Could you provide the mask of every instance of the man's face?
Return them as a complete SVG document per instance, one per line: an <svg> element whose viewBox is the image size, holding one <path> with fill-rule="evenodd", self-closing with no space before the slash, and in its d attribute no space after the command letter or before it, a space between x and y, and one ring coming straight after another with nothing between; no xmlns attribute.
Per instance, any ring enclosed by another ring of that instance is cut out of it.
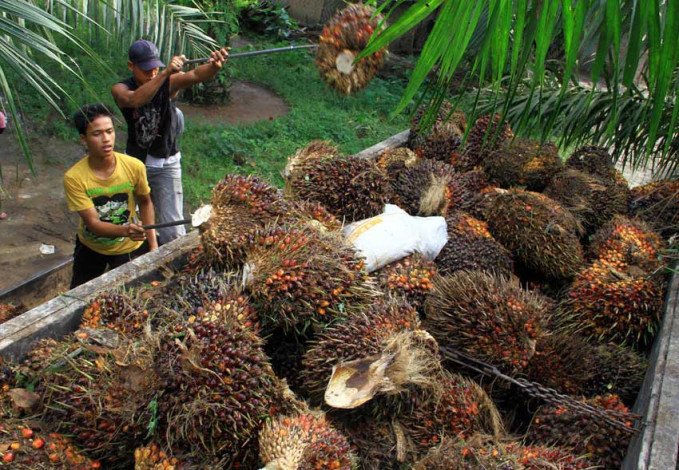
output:
<svg viewBox="0 0 679 470"><path fill-rule="evenodd" d="M90 156L99 157L106 157L112 155L115 141L115 130L111 118L107 116L99 116L94 119L88 124L85 135L81 135L81 141L87 148Z"/></svg>
<svg viewBox="0 0 679 470"><path fill-rule="evenodd" d="M132 73L135 80L139 86L143 85L157 76L159 72L159 68L154 68L148 71L142 70L139 66L132 63L128 61L128 68Z"/></svg>

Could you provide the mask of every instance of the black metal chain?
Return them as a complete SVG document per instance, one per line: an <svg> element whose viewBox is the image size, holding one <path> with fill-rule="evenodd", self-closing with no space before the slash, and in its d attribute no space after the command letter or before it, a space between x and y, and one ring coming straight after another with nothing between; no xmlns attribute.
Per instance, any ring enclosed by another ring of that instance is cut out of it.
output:
<svg viewBox="0 0 679 470"><path fill-rule="evenodd" d="M605 421L609 424L627 433L636 433L640 430L627 424L624 420L638 420L640 416L633 414L599 408L577 400L567 395L561 394L555 390L527 380L522 378L515 378L502 373L494 366L485 363L450 348L440 347L441 353L444 359L453 362L483 375L495 377L513 384L520 388L528 395L554 405L561 405L577 413L592 415Z"/></svg>

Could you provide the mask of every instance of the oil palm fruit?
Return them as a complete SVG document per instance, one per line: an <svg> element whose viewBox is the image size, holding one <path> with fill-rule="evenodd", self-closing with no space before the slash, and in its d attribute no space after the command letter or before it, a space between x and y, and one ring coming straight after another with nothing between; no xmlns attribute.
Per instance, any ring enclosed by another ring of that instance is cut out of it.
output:
<svg viewBox="0 0 679 470"><path fill-rule="evenodd" d="M310 412L291 416L281 416L267 423L259 434L260 461L264 464L264 468L274 470L311 470L318 469L351 470L353 458L348 441L343 435L333 428L322 413L318 412L314 413Z"/></svg>
<svg viewBox="0 0 679 470"><path fill-rule="evenodd" d="M37 470L46 469L93 470L103 468L100 462L87 457L76 448L66 436L52 432L32 420L4 420L0 425L0 467L4 467L20 469L33 469Z"/></svg>
<svg viewBox="0 0 679 470"><path fill-rule="evenodd" d="M10 303L0 303L0 324L5 322L17 316L22 313L20 307Z"/></svg>
<svg viewBox="0 0 679 470"><path fill-rule="evenodd" d="M148 445L136 448L134 452L134 458L135 462L134 466L134 470L179 470L182 466L180 460L178 458L168 456L155 442Z"/></svg>
<svg viewBox="0 0 679 470"><path fill-rule="evenodd" d="M214 456L225 456L233 462L254 462L256 452L245 444L254 440L265 418L271 413L275 395L276 380L262 347L262 340L253 332L233 319L230 324L223 322L199 321L177 325L162 340L161 349L156 362L156 368L163 381L161 385L162 397L158 401L159 428L170 447L185 446L203 455Z"/></svg>
<svg viewBox="0 0 679 470"><path fill-rule="evenodd" d="M578 273L560 305L560 313L565 319L565 323L580 331L586 336L597 338L601 341L629 344L641 348L650 343L658 326L663 302L664 281L660 275L650 273L637 265L628 263L624 260L600 258Z"/></svg>
<svg viewBox="0 0 679 470"><path fill-rule="evenodd" d="M212 203L212 217L200 227L202 244L207 258L214 264L230 267L238 266L242 261L245 248L266 224L288 213L290 204L284 198L280 191L254 176L228 175L213 188Z"/></svg>
<svg viewBox="0 0 679 470"><path fill-rule="evenodd" d="M574 214L581 222L587 234L592 234L605 223L618 214L627 214L629 191L626 182L613 182L574 169L568 168L555 175L543 193L558 202Z"/></svg>
<svg viewBox="0 0 679 470"><path fill-rule="evenodd" d="M481 164L487 155L496 149L504 142L512 139L514 135L509 125L505 122L501 122L501 116L497 114L493 115L486 115L479 117L471 128L468 133L466 144L462 153L454 156L451 162L457 171L469 171Z"/></svg>
<svg viewBox="0 0 679 470"><path fill-rule="evenodd" d="M642 219L657 229L665 238L669 238L679 231L679 180L662 180L633 188L630 203L630 214Z"/></svg>
<svg viewBox="0 0 679 470"><path fill-rule="evenodd" d="M302 148L297 150L292 156L288 157L286 166L284 170L284 177L287 178L294 172L296 167L302 164L314 161L338 157L340 153L337 147L330 141L314 140Z"/></svg>
<svg viewBox="0 0 679 470"><path fill-rule="evenodd" d="M495 193L490 197L486 207L486 219L489 230L495 239L512 252L514 261L530 272L555 280L572 278L583 265L583 251L579 241L581 226L575 217L555 201L541 194L517 189L512 189L508 191Z"/></svg>
<svg viewBox="0 0 679 470"><path fill-rule="evenodd" d="M85 309L82 316L81 327L94 328L98 328L105 327L113 329L127 335L137 335L141 333L148 318L148 312L137 307L129 297L125 295L112 292L104 292L96 296Z"/></svg>
<svg viewBox="0 0 679 470"><path fill-rule="evenodd" d="M660 255L665 246L664 240L648 225L639 219L631 219L621 216L616 216L593 235L590 241L589 250L590 257L604 259L611 262L624 262L638 265L651 273L661 267Z"/></svg>
<svg viewBox="0 0 679 470"><path fill-rule="evenodd" d="M589 414L572 410L561 406L554 406L546 405L539 409L535 415L526 435L528 441L540 444L557 445L570 449L576 454L589 454L593 464L608 468L619 468L625 455L632 434ZM625 427L632 428L634 417L629 410L616 395L609 394L584 400L588 405L617 413L617 418Z"/></svg>
<svg viewBox="0 0 679 470"><path fill-rule="evenodd" d="M339 234L319 231L311 227L302 225L297 227L271 226L256 238L247 253L245 283L266 331L270 331L279 327L289 330L305 331L311 325L325 324L347 315L369 302L376 294L376 288L363 269L364 260L358 257L352 249L345 244Z"/></svg>
<svg viewBox="0 0 679 470"><path fill-rule="evenodd" d="M615 179L617 173L613 159L609 152L604 147L592 146L584 146L577 149L566 161L566 167L578 170L590 175L598 177L606 181Z"/></svg>
<svg viewBox="0 0 679 470"><path fill-rule="evenodd" d="M453 105L448 101L443 101L437 115L430 129L425 128L425 119L428 108L424 105L419 107L411 122L408 145L419 157L449 162L454 151L459 148L466 129L466 116L460 111L453 112Z"/></svg>
<svg viewBox="0 0 679 470"><path fill-rule="evenodd" d="M488 231L487 224L461 211L454 211L446 216L448 236L448 241L435 260L436 265L442 274L451 274L456 271L465 270L478 270L494 272L507 275L512 274L513 264L509 251L497 242Z"/></svg>
<svg viewBox="0 0 679 470"><path fill-rule="evenodd" d="M291 200L292 211L285 220L290 221L287 223L305 223L313 225L321 230L338 232L342 227L342 223L320 203L315 201L299 200Z"/></svg>
<svg viewBox="0 0 679 470"><path fill-rule="evenodd" d="M396 203L407 212L412 215L428 216L435 215L445 215L450 205L459 194L460 190L457 185L452 182L455 172L450 165L439 161L424 159L415 165L400 172L398 176L392 183Z"/></svg>
<svg viewBox="0 0 679 470"><path fill-rule="evenodd" d="M396 469L413 460L412 454L414 450L411 445L407 445L405 434L398 423L391 421L379 421L368 415L363 415L350 420L342 420L334 419L333 423L349 440L352 452L356 456L357 468L364 470Z"/></svg>
<svg viewBox="0 0 679 470"><path fill-rule="evenodd" d="M385 173L379 169L374 161L364 158L348 156L339 156L334 158L312 159L304 161L297 165L286 180L286 193L300 199L318 202L326 208L333 215L346 222L360 220L380 214L390 196L390 188Z"/></svg>
<svg viewBox="0 0 679 470"><path fill-rule="evenodd" d="M419 158L413 151L406 147L398 147L384 150L378 156L376 160L377 165L387 176L390 182L395 181L403 170L414 166L418 163Z"/></svg>
<svg viewBox="0 0 679 470"><path fill-rule="evenodd" d="M434 447L421 459L413 466L413 470L446 470L453 469L466 470L489 469L516 470L583 470L593 467L586 458L577 456L566 450L556 447L534 446L525 446L518 442L498 442L486 436L476 435L466 439L458 439L451 436L445 437L440 444Z"/></svg>
<svg viewBox="0 0 679 470"><path fill-rule="evenodd" d="M460 188L459 195L454 201L452 209L464 211L477 218L483 217L483 210L485 203L486 195L494 191L496 187L488 182L487 174L479 167L471 170L455 174L453 178L454 183Z"/></svg>
<svg viewBox="0 0 679 470"><path fill-rule="evenodd" d="M378 284L384 292L391 296L402 297L406 299L408 303L419 311L423 308L425 298L431 290L433 286L432 281L437 274L437 267L433 262L426 260L419 252L385 266L374 273L377 279Z"/></svg>
<svg viewBox="0 0 679 470"><path fill-rule="evenodd" d="M560 170L562 166L557 147L551 143L542 143L536 140L518 138L503 142L497 149L487 154L482 163L490 181L504 188L516 186L523 186L532 191L541 191L547 186L554 175Z"/></svg>
<svg viewBox="0 0 679 470"><path fill-rule="evenodd" d="M316 58L316 65L323 79L330 85L341 93L349 94L364 88L375 75L382 66L387 53L386 49L382 49L354 63L355 58L364 49L373 33L384 28L383 17L375 12L374 8L359 3L350 5L333 16L323 29L319 38L319 46Z"/></svg>
<svg viewBox="0 0 679 470"><path fill-rule="evenodd" d="M449 347L477 359L494 365L506 372L514 372L524 370L534 353L536 341L543 333L543 326L547 320L549 302L537 293L523 290L516 278L490 274L482 271L458 271L450 275L438 277L434 283L434 289L425 302L426 319L423 326L434 336L441 346Z"/></svg>

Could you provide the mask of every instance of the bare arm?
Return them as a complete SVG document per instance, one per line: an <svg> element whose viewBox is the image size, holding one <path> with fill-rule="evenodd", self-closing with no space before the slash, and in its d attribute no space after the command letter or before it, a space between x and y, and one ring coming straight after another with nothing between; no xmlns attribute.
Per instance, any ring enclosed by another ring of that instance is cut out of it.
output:
<svg viewBox="0 0 679 470"><path fill-rule="evenodd" d="M155 223L154 208L150 194L144 195L135 195L139 207L140 217L143 225L150 225ZM146 231L149 246L149 250L152 251L158 248L156 233L157 232L153 229Z"/></svg>
<svg viewBox="0 0 679 470"><path fill-rule="evenodd" d="M128 237L136 241L142 241L146 238L144 230L141 226L132 223L125 225L117 225L112 223L101 221L95 209L92 207L87 209L79 211L78 212L88 230L96 235L111 238L124 237Z"/></svg>
<svg viewBox="0 0 679 470"><path fill-rule="evenodd" d="M135 90L130 90L126 85L119 83L113 85L111 92L117 104L120 108L138 108L150 102L166 80L179 71L180 71L186 58L183 56L176 56L171 59L170 65L152 79Z"/></svg>
<svg viewBox="0 0 679 470"><path fill-rule="evenodd" d="M188 88L194 85L208 80L216 76L228 58L228 48L223 48L211 53L210 62L185 73L181 73L173 74L170 78L170 94L173 96L183 89Z"/></svg>

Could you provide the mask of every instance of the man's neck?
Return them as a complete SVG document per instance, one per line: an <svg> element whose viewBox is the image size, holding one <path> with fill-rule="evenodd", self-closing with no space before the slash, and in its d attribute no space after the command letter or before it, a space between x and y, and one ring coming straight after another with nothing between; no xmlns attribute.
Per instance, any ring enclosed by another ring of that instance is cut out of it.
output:
<svg viewBox="0 0 679 470"><path fill-rule="evenodd" d="M98 174L104 174L108 176L112 173L115 168L116 164L116 158L113 152L109 154L105 155L96 155L88 154L88 163L91 169Z"/></svg>

